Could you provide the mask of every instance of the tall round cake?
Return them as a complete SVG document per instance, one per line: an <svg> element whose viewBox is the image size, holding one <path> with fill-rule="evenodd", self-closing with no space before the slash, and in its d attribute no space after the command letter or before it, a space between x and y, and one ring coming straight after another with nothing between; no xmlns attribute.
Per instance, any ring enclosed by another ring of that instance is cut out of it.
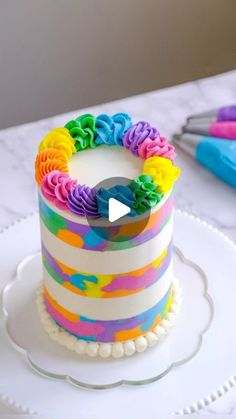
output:
<svg viewBox="0 0 236 419"><path fill-rule="evenodd" d="M141 121L133 124L130 115L118 113L112 116L103 114L96 117L88 113L68 122L65 126L54 129L41 141L35 163L35 175L39 188L39 208L41 228L43 271L43 285L39 288L37 301L40 316L46 331L56 341L80 354L120 357L142 351L155 344L174 320L178 307L178 295L172 269L173 239L173 185L179 174L179 168L174 165L175 152L173 147L149 122ZM111 199L129 208L128 214L111 222L109 215ZM106 178L122 177L128 181L110 187L98 186Z"/></svg>

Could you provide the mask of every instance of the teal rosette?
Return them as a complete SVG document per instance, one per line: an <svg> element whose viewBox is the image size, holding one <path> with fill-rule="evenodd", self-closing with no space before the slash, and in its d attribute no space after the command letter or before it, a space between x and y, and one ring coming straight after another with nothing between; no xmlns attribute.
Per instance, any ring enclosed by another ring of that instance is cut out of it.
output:
<svg viewBox="0 0 236 419"><path fill-rule="evenodd" d="M68 122L65 126L68 130L71 136L71 137L75 139L75 146L77 151L83 150L87 148L94 148L98 145L95 141L95 131L96 133L95 121L96 119L94 115L90 114L84 114L79 117L75 119Z"/></svg>
<svg viewBox="0 0 236 419"><path fill-rule="evenodd" d="M128 186L121 185L117 185L108 189L102 188L99 189L97 196L98 213L102 216L108 218L109 218L109 198L113 198L128 206L131 210L129 214L127 215L131 216L135 216L136 214L135 210L133 209L134 203L134 197L132 191Z"/></svg>
<svg viewBox="0 0 236 419"><path fill-rule="evenodd" d="M133 206L137 214L142 214L149 209L153 208L159 203L163 196L163 193L157 192L155 191L157 187L153 180L151 176L143 174L130 182L129 187L133 191L134 201Z"/></svg>
<svg viewBox="0 0 236 419"><path fill-rule="evenodd" d="M131 127L132 123L131 117L125 113L117 113L110 117L106 114L102 114L97 117L95 122L96 132L96 137L95 142L98 146L100 144L115 145L122 145L122 139L127 130Z"/></svg>

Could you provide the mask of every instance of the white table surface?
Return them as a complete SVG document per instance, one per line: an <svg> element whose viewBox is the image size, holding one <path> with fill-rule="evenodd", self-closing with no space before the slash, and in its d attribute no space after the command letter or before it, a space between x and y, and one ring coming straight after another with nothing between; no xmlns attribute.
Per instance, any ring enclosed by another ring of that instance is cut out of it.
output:
<svg viewBox="0 0 236 419"><path fill-rule="evenodd" d="M95 114L104 112L110 114L117 112L126 112L132 114L134 122L144 118L157 126L163 135L170 136L179 131L186 118L190 114L201 112L220 106L236 103L236 70L224 74L128 98L61 115L0 131L0 165L1 169L0 184L0 229L8 226L21 217L29 214L37 210L36 187L34 180L34 160L37 150L37 145L45 134L54 127L63 125L70 119L88 111ZM192 213L214 225L236 242L236 190L222 182L184 153L177 149L178 154L177 163L182 168L182 174L175 188L176 205L181 209ZM236 413L236 387L206 409L204 413ZM0 414L12 411L0 404Z"/></svg>

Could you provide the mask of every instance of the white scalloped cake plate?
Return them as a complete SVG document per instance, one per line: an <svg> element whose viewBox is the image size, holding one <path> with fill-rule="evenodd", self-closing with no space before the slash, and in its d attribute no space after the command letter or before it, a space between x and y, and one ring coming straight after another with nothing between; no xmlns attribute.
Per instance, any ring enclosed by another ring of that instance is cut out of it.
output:
<svg viewBox="0 0 236 419"><path fill-rule="evenodd" d="M40 266L37 257L30 258L21 265L21 274L17 279L15 273L18 264L28 255L38 252L40 244L38 218L36 214L12 226L1 235L0 241L5 250L5 255L1 268L1 289L8 283L4 296L4 303L7 307L9 317L7 322L9 334L19 346L29 350L30 357L35 363L48 371L55 373L53 381L33 371L23 350L21 354L10 342L6 329L6 317L0 316L0 334L1 350L0 367L1 371L0 390L18 402L39 413L79 412L80 417L88 417L96 414L97 417L115 417L125 416L132 405L132 414L137 418L148 412L151 417L158 414L195 411L214 400L236 383L234 378L230 378L235 372L236 363L235 356L236 337L232 329L232 319L236 316L235 297L236 288L235 273L236 257L235 246L223 235L216 230L190 216L177 211L175 217L175 244L184 254L186 258L194 262L195 266L188 266L176 257L176 272L180 279L184 296L183 305L175 327L167 338L154 348L148 349L145 353L119 360L98 360L79 357L51 341L42 329L38 319L34 302L34 290L40 278ZM58 374L69 374L77 380L95 384L105 384L125 379L141 381L160 374L168 365L189 357L191 359L171 371L162 378L149 385L134 387L121 386L117 388L100 392L96 391L88 391L69 385L64 376ZM204 271L207 277L208 291L214 303L214 316L209 301L204 294ZM212 316L211 326L204 335L201 344L201 335L209 324ZM230 379L218 392L211 395L215 389L220 387L227 379ZM35 274L32 279L32 268ZM196 265L203 269L196 269Z"/></svg>

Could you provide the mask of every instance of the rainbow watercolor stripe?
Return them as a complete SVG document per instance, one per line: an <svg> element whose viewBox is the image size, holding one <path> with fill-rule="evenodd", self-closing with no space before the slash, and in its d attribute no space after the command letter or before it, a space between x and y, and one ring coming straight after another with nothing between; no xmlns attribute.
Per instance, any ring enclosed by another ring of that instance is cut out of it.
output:
<svg viewBox="0 0 236 419"><path fill-rule="evenodd" d="M160 209L151 215L145 227L141 232L140 224L143 224L143 220L132 223L122 225L107 227L97 227L95 228L104 230L101 236L96 234L92 228L88 225L80 224L67 219L63 217L51 209L39 195L39 206L41 219L48 230L62 241L72 246L89 250L101 251L112 250L119 250L134 247L147 241L159 234L168 222L171 216L173 208L173 198L170 196ZM113 241L105 239L101 237L107 237L112 238Z"/></svg>
<svg viewBox="0 0 236 419"><path fill-rule="evenodd" d="M108 275L79 272L67 266L53 257L42 243L42 247L43 263L46 270L53 279L64 287L77 294L94 298L108 298L119 297L133 294L143 290L153 284L160 279L170 264L172 253L172 242L162 253L162 254L149 264L137 270L122 274L112 274Z"/></svg>
<svg viewBox="0 0 236 419"><path fill-rule="evenodd" d="M127 319L112 320L108 321L94 320L69 312L62 307L51 297L45 288L44 295L47 310L57 323L61 327L72 334L81 339L89 341L106 342L114 342L132 339L145 334L159 324L166 315L171 305L172 299L172 288L171 286L166 294L158 304L146 311L134 317Z"/></svg>

